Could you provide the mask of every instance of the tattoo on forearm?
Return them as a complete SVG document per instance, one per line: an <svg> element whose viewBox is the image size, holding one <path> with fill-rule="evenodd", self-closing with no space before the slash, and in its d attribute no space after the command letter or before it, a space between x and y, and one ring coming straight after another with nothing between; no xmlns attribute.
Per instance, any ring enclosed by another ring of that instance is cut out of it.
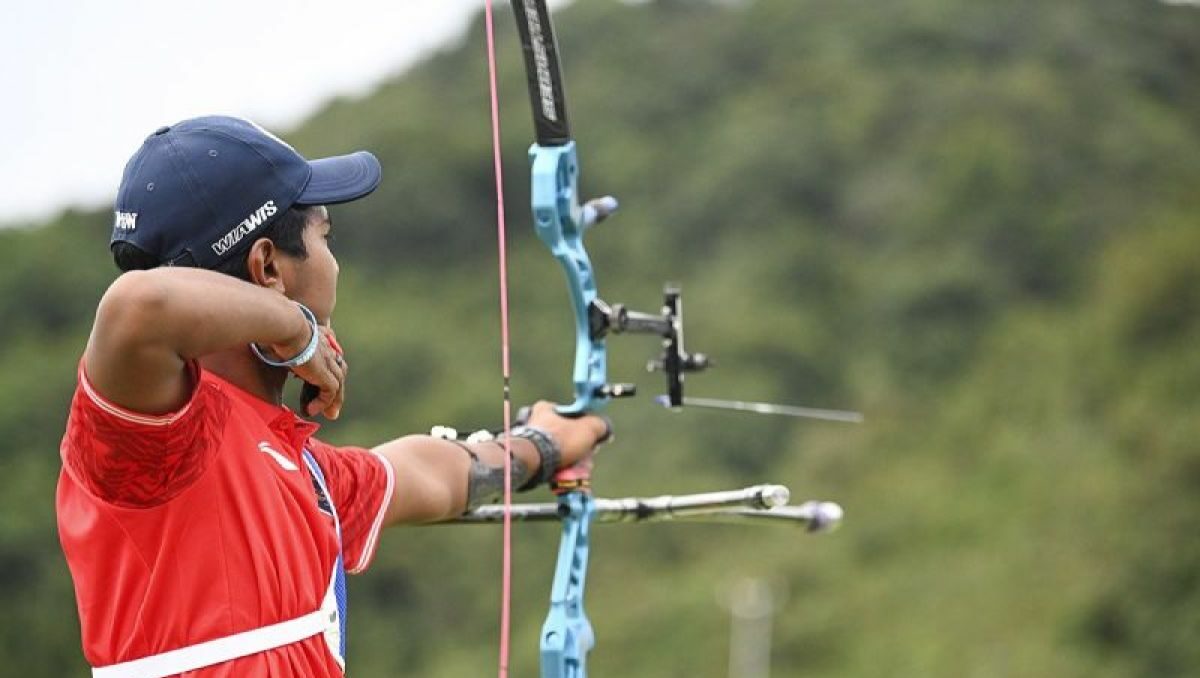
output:
<svg viewBox="0 0 1200 678"><path fill-rule="evenodd" d="M502 498L504 490L504 466L492 466L481 461L477 457L472 459L471 467L468 480L467 503L467 509L470 510L486 504L494 503ZM526 463L514 457L511 460L512 487L517 488L523 485L531 475Z"/></svg>
<svg viewBox="0 0 1200 678"><path fill-rule="evenodd" d="M504 491L504 465L494 466L479 459L478 455L464 443L451 440L467 453L471 460L467 481L467 511L483 505L493 503L501 499ZM526 463L512 455L511 460L512 485L514 489L523 487L531 478L532 472Z"/></svg>

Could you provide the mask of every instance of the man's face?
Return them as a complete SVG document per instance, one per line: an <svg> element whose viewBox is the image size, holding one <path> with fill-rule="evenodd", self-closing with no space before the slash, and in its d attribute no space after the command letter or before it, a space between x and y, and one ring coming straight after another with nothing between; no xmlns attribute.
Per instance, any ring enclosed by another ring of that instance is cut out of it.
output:
<svg viewBox="0 0 1200 678"><path fill-rule="evenodd" d="M323 205L310 210L310 217L304 231L303 237L308 256L304 259L283 255L283 261L287 262L284 280L288 296L308 306L321 324L328 325L336 302L336 292L339 267L329 245L332 226L327 210Z"/></svg>

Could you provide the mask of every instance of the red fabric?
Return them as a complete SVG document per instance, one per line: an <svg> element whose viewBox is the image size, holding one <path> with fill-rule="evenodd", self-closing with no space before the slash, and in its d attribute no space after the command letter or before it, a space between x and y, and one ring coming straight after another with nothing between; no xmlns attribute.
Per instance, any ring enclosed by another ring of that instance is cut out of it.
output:
<svg viewBox="0 0 1200 678"><path fill-rule="evenodd" d="M369 566L382 525L382 512L387 506L380 501L380 494L386 486L387 496L391 496L392 484L388 476L389 466L376 455L360 448L335 447L310 437L308 448L323 472L341 523L344 562L347 573L360 573Z"/></svg>
<svg viewBox="0 0 1200 678"><path fill-rule="evenodd" d="M227 418L229 403L209 384L201 384L186 407L173 415L151 416L134 413L87 394L90 390L81 371L67 434L73 444L64 448L63 460L75 478L92 494L114 505L135 508L151 507L171 500L204 472L212 455L219 448L220 424Z"/></svg>
<svg viewBox="0 0 1200 678"><path fill-rule="evenodd" d="M332 447L311 437L317 428L282 407L270 405L210 373L196 369L197 384L189 404L173 415L154 417L124 411L90 391L82 370L61 448L63 463L56 499L60 540L74 580L85 656L94 667L123 662L291 619L316 610L323 598L337 557L338 541L332 518L321 510L301 451L306 445L322 468L343 528L343 556L348 571L362 571L371 560L382 514L391 496L390 466L365 449ZM318 678L343 674L319 635L298 643L186 674L198 678L253 676Z"/></svg>

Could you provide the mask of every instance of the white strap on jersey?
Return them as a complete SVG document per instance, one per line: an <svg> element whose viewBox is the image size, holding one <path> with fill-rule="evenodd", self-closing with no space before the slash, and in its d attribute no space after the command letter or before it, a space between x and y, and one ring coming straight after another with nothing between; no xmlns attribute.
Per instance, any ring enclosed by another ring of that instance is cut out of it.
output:
<svg viewBox="0 0 1200 678"><path fill-rule="evenodd" d="M298 642L323 633L331 649L338 646L340 635L339 610L330 591L318 610L294 619L122 663L92 669L92 678L162 678L214 665ZM334 652L335 657L344 668L341 658Z"/></svg>
<svg viewBox="0 0 1200 678"><path fill-rule="evenodd" d="M92 669L92 678L163 678L232 660L297 642L326 631L330 623L330 611L322 609L298 618L131 661Z"/></svg>

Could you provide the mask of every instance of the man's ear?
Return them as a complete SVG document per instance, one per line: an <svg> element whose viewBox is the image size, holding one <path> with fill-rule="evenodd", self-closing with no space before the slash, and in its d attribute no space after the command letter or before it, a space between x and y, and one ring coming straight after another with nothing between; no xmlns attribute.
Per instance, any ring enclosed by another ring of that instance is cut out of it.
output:
<svg viewBox="0 0 1200 678"><path fill-rule="evenodd" d="M285 289L280 268L280 251L269 238L260 238L253 243L247 257L247 269L251 282L259 286L273 289L282 293Z"/></svg>

